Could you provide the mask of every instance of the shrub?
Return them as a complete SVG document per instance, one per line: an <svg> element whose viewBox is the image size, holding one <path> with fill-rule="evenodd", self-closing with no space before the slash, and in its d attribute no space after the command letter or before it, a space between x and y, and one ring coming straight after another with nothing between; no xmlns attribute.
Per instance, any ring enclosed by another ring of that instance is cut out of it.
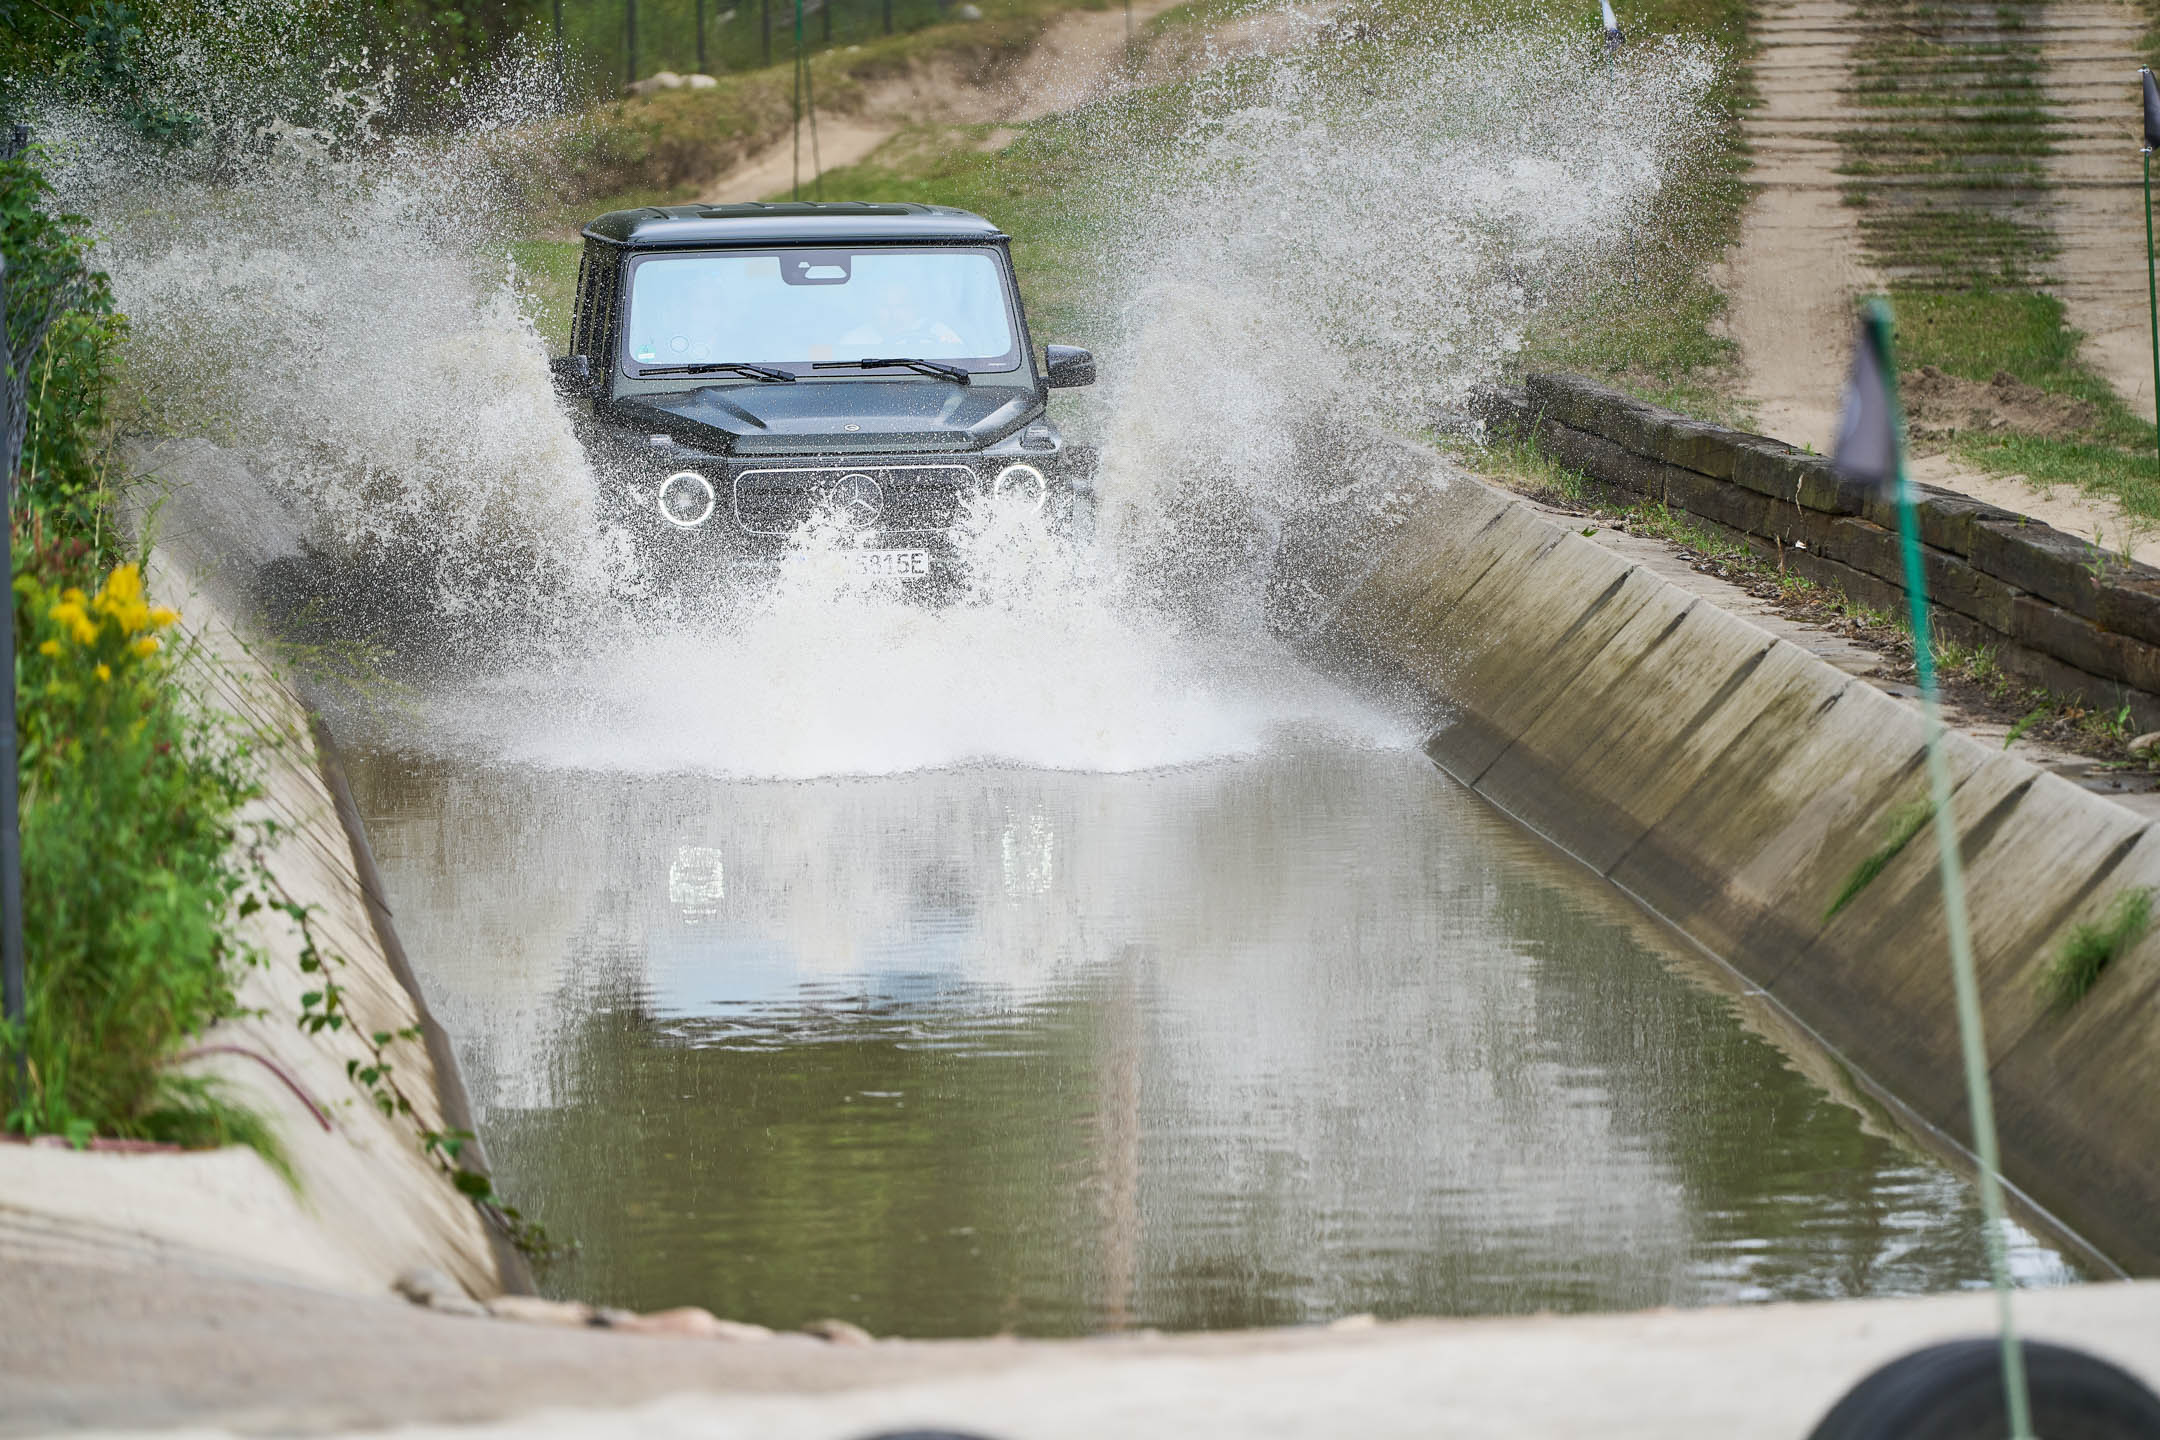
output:
<svg viewBox="0 0 2160 1440"><path fill-rule="evenodd" d="M125 321L115 312L107 277L89 266L90 242L83 218L49 213L50 188L35 164L35 150L0 161L0 251L7 258L7 327L12 350L21 351L29 333L45 331L21 378L26 412L16 500L18 530L78 538L89 548L81 558L85 567L102 566L116 542L105 516L108 421L118 350L125 335Z"/></svg>
<svg viewBox="0 0 2160 1440"><path fill-rule="evenodd" d="M245 854L236 844L238 812L254 793L244 746L190 703L162 639L176 616L146 603L138 566L114 568L93 595L67 583L80 552L65 544L20 553L13 587L20 694L18 712L28 1000L24 1033L6 1037L28 1053L27 1085L18 1085L13 1066L0 1067L0 1089L9 1130L184 1140L247 1138L248 1127L199 1083L171 1075L163 1066L175 1046L236 1009L236 981L245 956L228 936L228 924L247 877Z"/></svg>

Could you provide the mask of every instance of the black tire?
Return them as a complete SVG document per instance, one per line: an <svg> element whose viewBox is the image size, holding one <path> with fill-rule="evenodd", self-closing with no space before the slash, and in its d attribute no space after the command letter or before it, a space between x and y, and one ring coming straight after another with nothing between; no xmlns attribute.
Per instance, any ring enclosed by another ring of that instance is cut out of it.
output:
<svg viewBox="0 0 2160 1440"><path fill-rule="evenodd" d="M1809 1440L2002 1440L2009 1434L1998 1340L1977 1339L1940 1344L1904 1356L1878 1369L1849 1391L1812 1431ZM2119 1367L2078 1350L2045 1343L2023 1343L2034 1429L2040 1440L2160 1440L2160 1396Z"/></svg>

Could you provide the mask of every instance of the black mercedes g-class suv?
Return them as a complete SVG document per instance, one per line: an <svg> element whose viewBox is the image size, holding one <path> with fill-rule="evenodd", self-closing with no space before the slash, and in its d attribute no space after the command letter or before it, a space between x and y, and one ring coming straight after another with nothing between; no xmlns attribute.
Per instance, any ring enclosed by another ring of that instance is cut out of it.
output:
<svg viewBox="0 0 2160 1440"><path fill-rule="evenodd" d="M659 571L686 579L740 562L772 562L804 521L823 509L851 526L850 558L868 573L906 578L935 574L950 553L948 536L971 493L1003 495L1083 525L1091 515L1094 454L1067 443L1046 412L1049 389L1092 384L1095 360L1085 349L1051 345L1038 365L1012 272L1008 238L986 219L957 209L916 204L757 203L643 208L606 214L585 227L570 354L553 362L558 390L579 400L578 428L602 480L603 499L626 521Z"/></svg>

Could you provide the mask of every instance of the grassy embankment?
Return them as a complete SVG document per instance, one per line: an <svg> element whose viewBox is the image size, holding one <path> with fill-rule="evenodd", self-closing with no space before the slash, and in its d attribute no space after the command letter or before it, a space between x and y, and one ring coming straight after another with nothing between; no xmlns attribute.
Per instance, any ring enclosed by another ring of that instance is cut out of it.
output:
<svg viewBox="0 0 2160 1440"><path fill-rule="evenodd" d="M1746 97L1744 69L1734 66L1711 98L1719 121L1713 142L1695 157L1661 206L1652 241L1638 247L1626 272L1544 315L1520 360L1525 368L1562 367L1599 375L1655 399L1722 414L1734 347L1711 331L1724 303L1706 273L1734 237L1745 198L1737 114ZM991 215L1015 238L1015 252L1037 331L1084 344L1095 341L1086 304L1092 249L1102 236L1096 180L1117 158L1095 153L1085 132L1054 120L1023 127L1012 142L986 151L992 126L912 125L861 164L827 173L822 186L826 198L916 200L957 205ZM609 164L596 163L569 178L545 222L555 235L523 243L516 258L536 286L544 330L559 343L565 329L577 248L561 236L579 220L608 207L690 197L696 172L711 174L786 133L788 76L785 68L724 79L720 88L604 107L592 117L591 155L630 157L613 172L636 179L609 189ZM892 45L820 57L820 99L837 110L878 80L925 61L957 57L983 74L1019 55L1039 32L1050 11L1032 8L1009 17L996 10L979 26L924 31ZM1366 0L1342 13L1385 47L1393 36L1481 21L1536 21L1539 13L1512 0ZM1747 44L1744 0L1651 0L1624 8L1635 44L1669 33L1707 39L1738 57ZM1230 0L1197 0L1148 21L1139 37L1142 51L1183 45L1193 30L1242 8ZM1185 108L1185 83L1171 80L1128 98L1128 108L1159 107L1167 121ZM1121 135L1148 133L1145 123L1121 127Z"/></svg>
<svg viewBox="0 0 2160 1440"><path fill-rule="evenodd" d="M1520 361L1522 370L1564 370L1587 375L1648 400L1712 419L1734 422L1746 419L1730 400L1738 362L1737 345L1718 332L1727 301L1711 279L1712 269L1737 240L1749 193L1740 115L1754 98L1746 62L1752 51L1747 0L1639 0L1615 5L1634 45L1665 35L1709 42L1723 53L1729 62L1707 99L1715 124L1707 145L1690 159L1658 204L1633 272L1594 292L1585 304L1552 312L1532 334Z"/></svg>
<svg viewBox="0 0 2160 1440"><path fill-rule="evenodd" d="M2047 213L2050 196L2047 168L2058 118L2046 95L2039 35L2029 25L2046 0L1906 0L1869 14L1855 54L1854 99L1872 118L1840 136L1847 203L1859 207L1863 245L1890 282L1902 366L1909 372L1931 364L1952 375L1985 383L2001 372L2048 393L2085 401L2092 419L2073 433L2029 434L2013 430L1959 434L1948 441L1957 457L1990 473L2024 476L2039 486L2066 484L2114 499L2134 518L2160 520L2160 465L2155 464L2151 419L2132 412L2103 378L2077 358L2078 335L2065 324L2063 304L2047 291L2058 256Z"/></svg>

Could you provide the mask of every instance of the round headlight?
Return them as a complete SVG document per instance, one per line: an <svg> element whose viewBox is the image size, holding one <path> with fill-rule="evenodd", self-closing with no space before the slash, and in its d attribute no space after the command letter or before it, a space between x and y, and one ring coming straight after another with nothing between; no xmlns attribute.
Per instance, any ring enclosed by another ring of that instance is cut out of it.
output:
<svg viewBox="0 0 2160 1440"><path fill-rule="evenodd" d="M657 507L662 518L678 527L688 529L703 525L712 515L717 504L714 486L698 472L685 471L672 474L662 481L657 493Z"/></svg>
<svg viewBox="0 0 2160 1440"><path fill-rule="evenodd" d="M993 493L1000 497L1016 498L1024 501L1039 511L1047 499L1048 483L1042 472L1034 466L1022 463L1008 466L997 475L993 487Z"/></svg>

